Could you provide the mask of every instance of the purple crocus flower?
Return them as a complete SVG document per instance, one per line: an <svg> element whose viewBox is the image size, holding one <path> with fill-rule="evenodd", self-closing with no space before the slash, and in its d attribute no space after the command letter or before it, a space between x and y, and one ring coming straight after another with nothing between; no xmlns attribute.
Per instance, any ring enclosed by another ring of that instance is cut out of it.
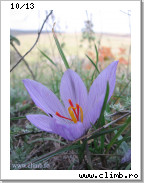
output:
<svg viewBox="0 0 144 183"><path fill-rule="evenodd" d="M63 104L59 100L54 93L42 84L32 80L28 79L24 79L23 82L25 86L36 106L43 110L47 115L38 114L34 114L26 115L27 119L34 125L38 128L42 130L50 133L54 133L59 135L67 140L73 141L79 138L86 133L87 130L91 127L91 123L93 124L96 122L100 115L104 100L106 91L107 82L109 82L109 94L108 101L110 98L115 88L116 72L118 61L113 61L107 68L102 71L94 81L90 89L89 93L87 93L87 90L82 80L78 74L70 69L66 70L62 78L60 86L60 94Z"/></svg>
<svg viewBox="0 0 144 183"><path fill-rule="evenodd" d="M126 152L121 160L121 163L124 163L132 161L131 160L131 149L127 149L129 150Z"/></svg>

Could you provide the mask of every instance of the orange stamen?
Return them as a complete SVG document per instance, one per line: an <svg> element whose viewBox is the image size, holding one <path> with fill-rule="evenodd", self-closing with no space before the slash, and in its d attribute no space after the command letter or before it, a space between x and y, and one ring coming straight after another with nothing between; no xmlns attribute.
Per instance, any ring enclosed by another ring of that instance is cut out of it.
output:
<svg viewBox="0 0 144 183"><path fill-rule="evenodd" d="M74 121L72 119L68 118L65 117L61 115L57 112L56 111L56 115L62 118L67 119L71 121Z"/></svg>
<svg viewBox="0 0 144 183"><path fill-rule="evenodd" d="M76 112L72 102L70 99L68 100L70 105L72 108L75 115L78 121L79 116Z"/></svg>
<svg viewBox="0 0 144 183"><path fill-rule="evenodd" d="M82 106L79 106L81 117L81 122L83 122L83 111L81 107Z"/></svg>
<svg viewBox="0 0 144 183"><path fill-rule="evenodd" d="M74 111L70 109L72 109L71 105L68 109L70 115L73 122L76 123L77 123L77 120L74 114Z"/></svg>
<svg viewBox="0 0 144 183"><path fill-rule="evenodd" d="M77 112L77 116L78 116L77 120L79 121L79 106L80 105L76 104Z"/></svg>
<svg viewBox="0 0 144 183"><path fill-rule="evenodd" d="M75 108L71 100L69 98L68 102L69 100L70 107L68 107L68 111L71 118L72 119L63 116L59 114L59 112L54 113L59 117L69 120L75 123L80 120L82 123L83 121L83 111L80 105L78 104L77 103ZM79 116L80 114L80 118Z"/></svg>

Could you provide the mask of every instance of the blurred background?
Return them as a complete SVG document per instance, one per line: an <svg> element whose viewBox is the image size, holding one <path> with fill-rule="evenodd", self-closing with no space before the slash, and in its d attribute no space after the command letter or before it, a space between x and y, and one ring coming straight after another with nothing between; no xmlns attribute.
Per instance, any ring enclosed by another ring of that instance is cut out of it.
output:
<svg viewBox="0 0 144 183"><path fill-rule="evenodd" d="M54 29L61 46L70 66L70 68L76 71L81 77L89 90L90 87L93 81L98 75L93 64L91 63L90 59L96 64L97 62L100 72L113 61L119 60L117 72L117 78L115 91L110 103L110 107L111 111L120 110L129 110L131 103L130 99L131 95L130 80L131 82L131 10L127 7L124 6L124 9L118 9L118 7L114 7L108 8L104 6L103 8L96 7L94 11L90 10L76 10L54 11L45 24L39 40L35 47L11 73L11 135L11 163L23 162L23 160L34 157L32 156L33 150L39 147L41 142L31 143L31 141L37 138L36 136L25 136L27 139L18 140L20 139L15 140L15 135L38 130L28 122L24 116L28 113L38 113L41 111L35 107L23 85L22 79L28 78L36 80L47 86L49 88L60 98L59 93L59 86L62 75L66 69L58 51L52 32L53 24L56 22ZM12 68L18 61L32 46L36 40L40 29L46 17L51 12L48 10L20 11L13 10L11 13L10 25L11 23L10 32L11 37L10 42L10 64ZM49 150L47 150L48 146L44 148L40 151L40 155L58 146L57 142L49 145ZM59 165L51 164L49 169L60 169ZM127 150L130 145L130 139L128 139ZM53 137L56 135L50 134L45 134ZM112 162L112 167L115 163L115 158ZM122 123L126 120L121 120L120 123ZM114 169L118 168L116 164ZM73 168L77 169L78 167Z"/></svg>
<svg viewBox="0 0 144 183"><path fill-rule="evenodd" d="M129 70L131 68L128 66L130 63L131 25L130 19L131 11L129 10L121 10L117 8L112 7L111 9L104 8L102 9L96 8L95 11L82 10L78 11L54 11L44 26L43 30L37 45L32 51L26 58L30 65L31 63L35 73L39 63L40 64L47 62L40 52L39 49L51 58L52 58L55 63L60 63L60 59L59 54L54 41L52 34L52 29L54 22L56 22L55 29L60 43L69 62L75 61L78 59L85 62L84 66L88 69L91 69L91 64L87 63L86 54L94 60L96 59L94 44L96 44L99 54L99 61L101 62L118 60L122 64ZM49 11L43 10L35 10L30 12L28 11L16 12L18 11L11 11L11 28L10 33L14 36L19 40L19 45L15 45L21 54L22 56L29 49L30 49L37 37L38 30L40 29L45 18ZM16 56L18 56L12 48L11 51L11 67L16 63L19 58ZM20 67L15 70L17 70L21 67Z"/></svg>

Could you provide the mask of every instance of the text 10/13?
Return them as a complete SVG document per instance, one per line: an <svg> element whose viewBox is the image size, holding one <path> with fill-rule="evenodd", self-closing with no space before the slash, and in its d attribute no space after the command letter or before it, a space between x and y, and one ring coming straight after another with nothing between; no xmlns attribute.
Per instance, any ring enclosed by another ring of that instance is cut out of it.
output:
<svg viewBox="0 0 144 183"><path fill-rule="evenodd" d="M23 8L28 9L34 9L34 3L26 3L21 5L18 3L11 3L11 9L23 9L21 8L25 9Z"/></svg>

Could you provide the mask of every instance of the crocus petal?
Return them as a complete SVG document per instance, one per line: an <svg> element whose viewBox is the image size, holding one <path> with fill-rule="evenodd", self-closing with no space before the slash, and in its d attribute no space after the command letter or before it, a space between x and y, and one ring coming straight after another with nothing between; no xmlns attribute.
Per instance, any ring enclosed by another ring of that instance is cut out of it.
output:
<svg viewBox="0 0 144 183"><path fill-rule="evenodd" d="M77 124L73 124L61 123L54 118L49 117L45 115L28 115L26 116L29 121L38 128L44 131L52 133L59 135L67 140L73 141L82 136L85 132L85 130L82 123L81 122L77 122Z"/></svg>
<svg viewBox="0 0 144 183"><path fill-rule="evenodd" d="M64 107L63 106L60 102L59 100L53 92L46 87L40 83L33 80L28 79L24 79L23 82L32 99L36 105L46 113L49 114L49 113L53 115L54 116L57 110L62 115L66 116L66 112Z"/></svg>
<svg viewBox="0 0 144 183"><path fill-rule="evenodd" d="M50 132L50 133L54 132L52 130L53 123L55 123L56 119L51 117L45 116L47 115L35 114L29 114L31 115L26 115L27 119L35 126L39 129L43 131Z"/></svg>
<svg viewBox="0 0 144 183"><path fill-rule="evenodd" d="M87 99L87 90L82 80L78 74L70 69L68 69L64 74L61 81L60 87L60 91L61 99L62 99L64 104L66 108L67 109L70 105L68 101L70 98L72 102L75 107L76 103L80 105L85 112L85 106Z"/></svg>
<svg viewBox="0 0 144 183"><path fill-rule="evenodd" d="M125 154L123 158L121 159L121 163L130 162L131 160L131 149L129 149Z"/></svg>
<svg viewBox="0 0 144 183"><path fill-rule="evenodd" d="M67 124L69 123L63 124L65 123L57 123L59 122L55 123L55 125L53 129L53 132L68 140L72 141L77 139L84 135L85 133L85 129L82 123L81 122L77 122L75 125L74 123L72 124L73 123Z"/></svg>
<svg viewBox="0 0 144 183"><path fill-rule="evenodd" d="M113 93L115 86L116 74L116 70L118 62L119 61L114 61L105 69L100 73L93 83L90 89L88 97L88 102L87 104L88 108L87 115L85 120L90 122L94 124L99 117L103 104L105 96L107 84L108 81L109 83L109 95L108 100L109 100ZM87 128L91 127L90 126L89 122L87 125Z"/></svg>

